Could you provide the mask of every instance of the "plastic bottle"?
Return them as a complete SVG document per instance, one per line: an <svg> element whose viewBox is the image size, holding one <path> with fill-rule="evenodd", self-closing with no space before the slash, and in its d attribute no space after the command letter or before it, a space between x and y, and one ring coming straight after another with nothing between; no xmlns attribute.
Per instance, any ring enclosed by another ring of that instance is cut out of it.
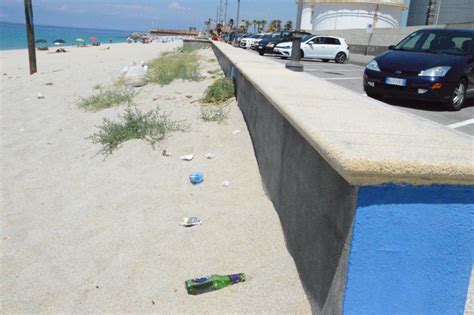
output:
<svg viewBox="0 0 474 315"><path fill-rule="evenodd" d="M245 273L238 273L240 274L224 275L212 275L208 277L198 278L185 281L185 284L188 294L197 295L221 289L234 284L245 281Z"/></svg>

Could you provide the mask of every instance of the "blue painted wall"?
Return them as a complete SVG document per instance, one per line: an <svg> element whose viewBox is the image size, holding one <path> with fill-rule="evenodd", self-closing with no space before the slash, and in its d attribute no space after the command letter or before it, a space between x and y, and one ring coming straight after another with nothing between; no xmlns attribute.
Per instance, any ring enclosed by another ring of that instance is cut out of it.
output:
<svg viewBox="0 0 474 315"><path fill-rule="evenodd" d="M428 186L385 185L383 186L359 187L357 207L355 215L343 309L345 314L463 314L473 261L474 186L452 186L444 185Z"/></svg>

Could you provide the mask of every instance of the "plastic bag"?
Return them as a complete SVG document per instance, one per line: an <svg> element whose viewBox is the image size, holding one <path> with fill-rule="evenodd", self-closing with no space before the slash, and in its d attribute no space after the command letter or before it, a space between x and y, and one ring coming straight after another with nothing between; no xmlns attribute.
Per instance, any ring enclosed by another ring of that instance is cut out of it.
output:
<svg viewBox="0 0 474 315"><path fill-rule="evenodd" d="M148 72L148 67L145 65L136 65L132 66L129 66L123 69L125 73L124 77L126 85L137 87L143 86L147 84Z"/></svg>

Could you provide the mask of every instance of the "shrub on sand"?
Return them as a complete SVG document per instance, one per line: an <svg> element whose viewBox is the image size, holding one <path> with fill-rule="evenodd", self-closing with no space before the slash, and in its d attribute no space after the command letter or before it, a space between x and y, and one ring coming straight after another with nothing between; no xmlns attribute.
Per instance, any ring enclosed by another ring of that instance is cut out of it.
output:
<svg viewBox="0 0 474 315"><path fill-rule="evenodd" d="M173 80L178 79L193 81L199 81L201 78L199 71L199 58L195 52L186 50L187 51L176 51L164 53L158 58L153 60L148 63L149 69L149 81L163 85L170 84Z"/></svg>
<svg viewBox="0 0 474 315"><path fill-rule="evenodd" d="M230 109L228 106L210 105L206 105L208 106L202 106L200 110L200 116L202 120L206 122L215 121L221 124L227 119Z"/></svg>
<svg viewBox="0 0 474 315"><path fill-rule="evenodd" d="M155 143L163 139L168 133L176 131L186 131L189 127L182 121L175 121L170 119L170 114L161 114L158 107L154 110L144 113L132 106L128 106L123 115L119 115L119 121L113 121L106 118L103 119L103 125L98 127L100 130L89 137L93 143L98 143L103 146L100 152L106 155L110 155L121 143L134 139L140 139L148 141L154 147Z"/></svg>
<svg viewBox="0 0 474 315"><path fill-rule="evenodd" d="M113 106L127 103L130 104L136 94L133 90L122 87L114 87L110 88L99 88L98 92L88 97L81 100L78 106L83 109L92 111L96 111L111 107Z"/></svg>
<svg viewBox="0 0 474 315"><path fill-rule="evenodd" d="M212 85L208 87L206 91L204 96L203 101L207 103L220 103L229 99L233 97L235 92L233 83L232 79L228 78L221 78L214 81Z"/></svg>

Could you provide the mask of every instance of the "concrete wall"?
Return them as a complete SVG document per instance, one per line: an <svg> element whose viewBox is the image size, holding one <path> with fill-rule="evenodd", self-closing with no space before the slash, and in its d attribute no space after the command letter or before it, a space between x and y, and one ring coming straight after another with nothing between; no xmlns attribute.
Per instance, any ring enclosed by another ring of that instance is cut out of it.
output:
<svg viewBox="0 0 474 315"><path fill-rule="evenodd" d="M293 257L314 314L343 314L438 313L461 314L465 305L472 264L472 218L474 214L474 164L471 158L472 139L445 128L403 113L382 103L365 98L307 74L288 71L280 64L222 43L213 43L213 49L225 73L235 79L238 104L247 122L265 188L279 215L288 250Z"/></svg>
<svg viewBox="0 0 474 315"><path fill-rule="evenodd" d="M237 71L235 78L238 87L237 92L238 101L252 135L253 143L262 178L268 194L271 198L280 218L288 249L294 260L304 287L307 293L313 309L317 312L332 314L341 313L342 299L345 283L345 274L347 267L348 245L355 206L356 188L345 181L312 147L275 109L263 95L254 89L251 83Z"/></svg>
<svg viewBox="0 0 474 315"><path fill-rule="evenodd" d="M211 47L211 43L210 40L204 39L183 39L183 48L186 49L198 49L207 48Z"/></svg>

